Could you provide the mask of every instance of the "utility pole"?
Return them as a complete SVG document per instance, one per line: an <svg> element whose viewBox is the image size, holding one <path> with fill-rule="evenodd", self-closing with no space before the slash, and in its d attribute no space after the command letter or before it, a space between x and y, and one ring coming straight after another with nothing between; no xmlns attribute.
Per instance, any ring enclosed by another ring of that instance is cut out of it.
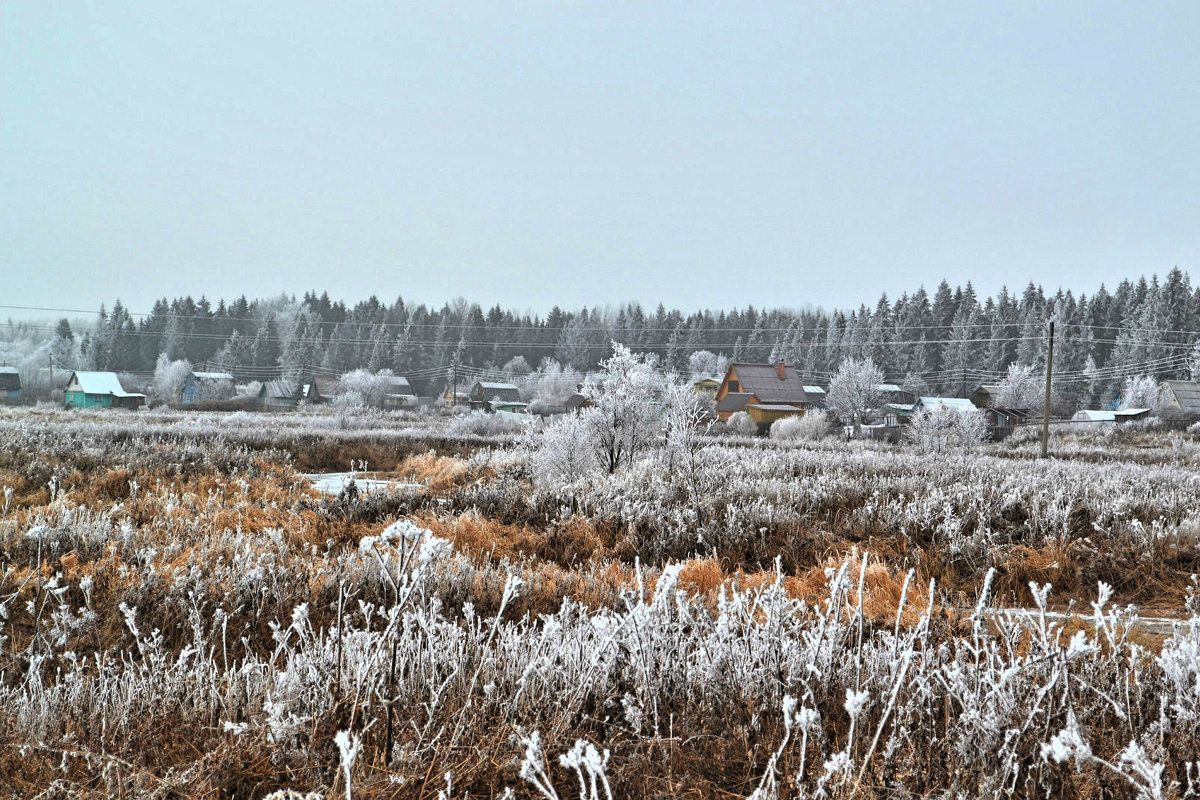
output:
<svg viewBox="0 0 1200 800"><path fill-rule="evenodd" d="M52 400L55 387L54 378L54 371L53 354L50 354L48 359L49 361L49 384L48 397Z"/></svg>
<svg viewBox="0 0 1200 800"><path fill-rule="evenodd" d="M1050 320L1049 325L1049 335L1046 367L1043 418L1041 441L1041 458L1048 458L1049 420L1050 415L1054 336L1054 321Z"/></svg>
<svg viewBox="0 0 1200 800"><path fill-rule="evenodd" d="M451 390L452 398L451 404L452 406L456 405L457 401L458 373L458 361L456 357L453 366L453 374Z"/></svg>

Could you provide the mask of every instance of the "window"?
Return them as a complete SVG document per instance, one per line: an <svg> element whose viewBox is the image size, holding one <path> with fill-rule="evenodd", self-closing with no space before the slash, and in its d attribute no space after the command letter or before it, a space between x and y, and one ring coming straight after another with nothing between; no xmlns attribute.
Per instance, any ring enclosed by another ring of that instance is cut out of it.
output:
<svg viewBox="0 0 1200 800"><path fill-rule="evenodd" d="M731 393L740 393L740 386L738 380L730 380L728 384L729 387L728 391Z"/></svg>

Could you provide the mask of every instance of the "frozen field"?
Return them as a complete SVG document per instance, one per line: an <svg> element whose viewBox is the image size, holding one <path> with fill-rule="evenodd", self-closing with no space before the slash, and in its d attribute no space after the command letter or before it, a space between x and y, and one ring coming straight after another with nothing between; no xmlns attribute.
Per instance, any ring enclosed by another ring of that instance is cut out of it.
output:
<svg viewBox="0 0 1200 800"><path fill-rule="evenodd" d="M1200 444L1187 433L1117 432L1056 437L1050 461L1036 460L1033 441L934 454L840 440L785 444L759 439L659 436L611 472L580 461L587 433L550 427L516 437L451 436L442 421L383 415L338 425L315 416L6 412L0 414L0 754L0 769L14 797L263 797L284 789L355 798L516 796L613 797L1180 796L1190 792L1200 754L1200 616L1190 594L1200 532ZM387 479L352 498L337 496L350 468ZM1142 627L1135 606L1160 620Z"/></svg>

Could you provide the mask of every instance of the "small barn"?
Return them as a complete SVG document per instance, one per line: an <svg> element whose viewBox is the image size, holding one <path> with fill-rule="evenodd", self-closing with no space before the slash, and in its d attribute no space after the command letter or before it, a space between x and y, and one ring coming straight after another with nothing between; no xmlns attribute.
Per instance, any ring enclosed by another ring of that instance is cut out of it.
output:
<svg viewBox="0 0 1200 800"><path fill-rule="evenodd" d="M146 398L144 394L127 392L114 372L87 371L76 371L71 374L64 392L64 402L67 407L89 408L98 407L135 409L145 405Z"/></svg>
<svg viewBox="0 0 1200 800"><path fill-rule="evenodd" d="M386 383L382 401L385 408L401 408L416 405L416 395L408 379L402 376L392 376L383 378Z"/></svg>
<svg viewBox="0 0 1200 800"><path fill-rule="evenodd" d="M916 397L914 393L903 389L900 385L891 383L877 384L875 388L880 398L881 403L890 403L906 405L915 403Z"/></svg>
<svg viewBox="0 0 1200 800"><path fill-rule="evenodd" d="M298 406L301 393L300 383L286 379L278 379L264 382L261 387L257 396L258 407L262 410L295 410Z"/></svg>
<svg viewBox="0 0 1200 800"><path fill-rule="evenodd" d="M1151 409L1121 409L1117 410L1079 410L1072 417L1072 422L1097 423L1111 423L1132 421L1147 418L1150 414Z"/></svg>
<svg viewBox="0 0 1200 800"><path fill-rule="evenodd" d="M234 375L224 372L190 372L185 381L181 401L185 405L207 400L226 400L232 398L234 394Z"/></svg>
<svg viewBox="0 0 1200 800"><path fill-rule="evenodd" d="M21 380L20 375L15 367L7 366L0 366L0 402L16 402L20 400L21 396Z"/></svg>
<svg viewBox="0 0 1200 800"><path fill-rule="evenodd" d="M518 387L511 383L487 381L476 381L470 391L469 397L471 408L492 411L491 404L497 401L515 403L521 402L520 393Z"/></svg>

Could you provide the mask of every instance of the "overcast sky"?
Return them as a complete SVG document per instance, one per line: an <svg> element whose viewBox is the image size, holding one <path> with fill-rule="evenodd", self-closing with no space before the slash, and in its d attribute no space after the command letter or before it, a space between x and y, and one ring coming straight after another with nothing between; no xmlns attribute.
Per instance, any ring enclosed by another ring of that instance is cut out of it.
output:
<svg viewBox="0 0 1200 800"><path fill-rule="evenodd" d="M351 301L373 294L439 303L455 297L537 311L629 301L691 308L755 305L846 307L945 278L989 292L1034 282L1083 290L1178 266L1200 276L1200 3L594 3L370 3L80 2L3 0L0 17L0 304L92 309L119 296L136 312L163 295L260 296L314 289Z"/></svg>

